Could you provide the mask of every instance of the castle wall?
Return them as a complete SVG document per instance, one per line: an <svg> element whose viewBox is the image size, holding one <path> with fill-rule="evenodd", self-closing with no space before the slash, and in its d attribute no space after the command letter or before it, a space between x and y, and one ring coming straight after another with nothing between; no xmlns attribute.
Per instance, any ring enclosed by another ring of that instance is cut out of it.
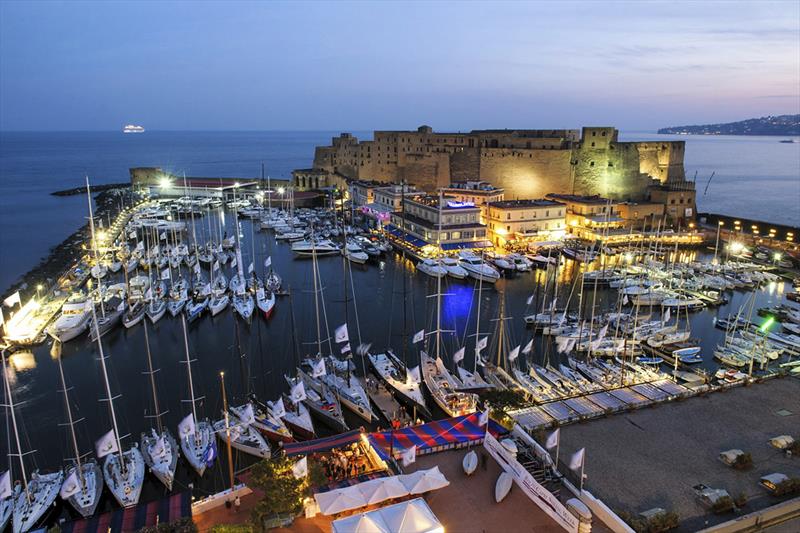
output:
<svg viewBox="0 0 800 533"><path fill-rule="evenodd" d="M517 150L497 148L482 148L480 155L480 172L481 180L489 182L494 186L505 189L505 199L540 198L555 190L570 191L570 150Z"/></svg>

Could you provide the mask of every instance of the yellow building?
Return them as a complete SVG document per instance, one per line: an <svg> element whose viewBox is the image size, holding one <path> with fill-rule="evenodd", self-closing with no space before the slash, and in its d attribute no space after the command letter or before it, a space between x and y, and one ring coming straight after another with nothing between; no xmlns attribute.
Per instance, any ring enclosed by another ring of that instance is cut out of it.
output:
<svg viewBox="0 0 800 533"><path fill-rule="evenodd" d="M592 240L604 239L611 240L616 236L621 236L625 234L625 220L618 215L618 204L613 200L596 195L589 196L564 194L548 194L546 198L566 204L566 224L569 232L577 237Z"/></svg>
<svg viewBox="0 0 800 533"><path fill-rule="evenodd" d="M504 189L495 187L484 181L459 181L451 183L449 187L442 188L443 194L465 204L470 203L481 209L481 223L486 224L487 219L486 210L487 204L504 200Z"/></svg>
<svg viewBox="0 0 800 533"><path fill-rule="evenodd" d="M486 217L486 224L491 241L495 246L504 247L511 243L517 244L526 242L552 240L560 238L564 235L566 228L566 205L560 202L547 199L510 200L491 202L487 204Z"/></svg>

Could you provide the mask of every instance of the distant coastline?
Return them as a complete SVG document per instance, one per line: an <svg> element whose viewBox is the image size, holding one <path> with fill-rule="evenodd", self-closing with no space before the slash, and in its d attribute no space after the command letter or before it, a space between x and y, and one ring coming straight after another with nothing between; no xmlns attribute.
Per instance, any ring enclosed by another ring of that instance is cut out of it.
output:
<svg viewBox="0 0 800 533"><path fill-rule="evenodd" d="M728 123L700 125L674 126L659 129L657 134L700 135L744 135L767 136L800 136L800 114L792 115L769 116Z"/></svg>

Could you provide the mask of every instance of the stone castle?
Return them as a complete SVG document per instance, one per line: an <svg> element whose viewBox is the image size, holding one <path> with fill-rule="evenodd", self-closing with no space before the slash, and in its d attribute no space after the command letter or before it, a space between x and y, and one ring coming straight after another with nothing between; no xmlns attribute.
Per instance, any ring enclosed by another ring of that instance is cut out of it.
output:
<svg viewBox="0 0 800 533"><path fill-rule="evenodd" d="M693 189L693 183L685 181L684 161L684 141L619 142L617 129L610 127L586 127L580 130L474 130L468 133L436 133L428 126L422 126L415 131L375 131L373 141L360 141L347 132L333 138L330 146L316 147L313 168L293 171L294 184L302 190L342 184L343 180L373 180L386 183L405 181L429 191L463 180L485 181L505 189L506 198L540 198L549 193L598 194L620 200L637 200L646 198L649 186L658 185Z"/></svg>

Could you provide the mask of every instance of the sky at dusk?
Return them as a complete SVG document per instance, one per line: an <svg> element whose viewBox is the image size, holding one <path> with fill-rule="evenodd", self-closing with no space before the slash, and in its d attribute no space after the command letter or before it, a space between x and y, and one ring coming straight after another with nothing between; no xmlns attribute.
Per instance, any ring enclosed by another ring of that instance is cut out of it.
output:
<svg viewBox="0 0 800 533"><path fill-rule="evenodd" d="M611 125L627 130L651 130L670 125L730 121L771 114L800 113L800 1L773 2L470 2L353 2L222 2L20 2L0 1L0 130L117 130L131 121L154 130L339 130L412 129L423 123L440 130L509 127L548 128Z"/></svg>

